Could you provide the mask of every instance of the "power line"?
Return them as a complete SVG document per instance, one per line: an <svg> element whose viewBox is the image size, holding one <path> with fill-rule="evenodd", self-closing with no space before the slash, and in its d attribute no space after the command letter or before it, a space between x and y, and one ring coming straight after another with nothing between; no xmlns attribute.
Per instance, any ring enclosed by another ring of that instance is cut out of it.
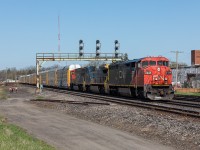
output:
<svg viewBox="0 0 200 150"><path fill-rule="evenodd" d="M178 76L178 55L179 53L183 53L183 51L177 51L179 50L175 51L171 51L171 53L176 53L176 86L177 88Z"/></svg>

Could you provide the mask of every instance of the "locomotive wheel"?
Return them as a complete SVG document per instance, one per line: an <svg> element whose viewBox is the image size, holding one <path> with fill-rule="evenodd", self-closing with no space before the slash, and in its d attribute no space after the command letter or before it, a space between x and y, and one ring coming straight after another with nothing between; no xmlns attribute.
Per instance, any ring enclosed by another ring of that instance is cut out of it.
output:
<svg viewBox="0 0 200 150"><path fill-rule="evenodd" d="M86 91L89 92L90 92L90 86L86 86Z"/></svg>
<svg viewBox="0 0 200 150"><path fill-rule="evenodd" d="M79 91L83 91L83 86L81 85L78 86Z"/></svg>
<svg viewBox="0 0 200 150"><path fill-rule="evenodd" d="M115 95L115 96L119 95L118 89L116 88L114 88L109 91L111 91L111 95Z"/></svg>
<svg viewBox="0 0 200 150"><path fill-rule="evenodd" d="M103 87L99 87L99 91L101 94L105 94L105 88Z"/></svg>
<svg viewBox="0 0 200 150"><path fill-rule="evenodd" d="M131 88L131 95L132 97L136 97L136 89L135 88Z"/></svg>
<svg viewBox="0 0 200 150"><path fill-rule="evenodd" d="M70 84L70 89L73 90L75 90L73 88L73 84Z"/></svg>

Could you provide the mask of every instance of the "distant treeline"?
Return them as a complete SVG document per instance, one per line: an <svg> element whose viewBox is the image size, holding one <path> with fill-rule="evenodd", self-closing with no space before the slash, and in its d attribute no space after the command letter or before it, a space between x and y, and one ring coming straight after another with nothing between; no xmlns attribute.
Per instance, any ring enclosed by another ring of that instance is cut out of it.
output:
<svg viewBox="0 0 200 150"><path fill-rule="evenodd" d="M22 75L31 74L36 72L36 67L30 66L32 67L29 67L22 69L17 70L15 67L11 68L8 68L0 71L0 81L5 81L7 79L17 80L20 75Z"/></svg>
<svg viewBox="0 0 200 150"><path fill-rule="evenodd" d="M5 70L0 70L0 81L6 81L6 79L18 80L19 76L31 74L36 73L36 67L34 66L29 66L31 67L27 67L22 69L16 69L15 67L11 68L3 69ZM57 68L61 67L58 65L54 65L54 66L43 68L40 69L40 71L50 70L51 69Z"/></svg>

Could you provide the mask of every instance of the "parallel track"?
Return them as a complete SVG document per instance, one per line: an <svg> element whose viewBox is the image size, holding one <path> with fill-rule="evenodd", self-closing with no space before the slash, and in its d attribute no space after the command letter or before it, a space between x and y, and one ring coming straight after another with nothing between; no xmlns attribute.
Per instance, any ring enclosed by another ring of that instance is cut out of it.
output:
<svg viewBox="0 0 200 150"><path fill-rule="evenodd" d="M177 100L184 101L186 101L189 102L187 101L192 102L190 101L195 102L200 102L200 96L196 96L182 95L176 95L175 98Z"/></svg>
<svg viewBox="0 0 200 150"><path fill-rule="evenodd" d="M200 109L200 102L195 102L189 101L185 102L187 101L173 100L169 100L167 101L158 101L154 103L158 103L167 104L173 105L185 107L197 108Z"/></svg>
<svg viewBox="0 0 200 150"><path fill-rule="evenodd" d="M123 105L135 106L138 107L150 109L167 112L176 114L180 114L185 116L189 116L193 117L200 118L200 105L196 103L197 104L186 102L181 102L176 100L166 101L160 102L162 101L156 102L157 101L149 102L141 101L137 100L118 97L115 97L106 95L102 95L90 93L87 93L75 91L62 90L60 89L44 88L47 90L51 90L51 91L63 93L72 95L84 97L88 98L92 98L98 100L102 100L108 102L117 103ZM195 108L195 110L189 109L189 107ZM45 101L53 101L48 99ZM55 102L60 102L56 100L55 100ZM179 105L178 106L178 107L175 106ZM101 104L100 102L99 104ZM160 105L161 104L163 105ZM181 108L182 107L184 108Z"/></svg>

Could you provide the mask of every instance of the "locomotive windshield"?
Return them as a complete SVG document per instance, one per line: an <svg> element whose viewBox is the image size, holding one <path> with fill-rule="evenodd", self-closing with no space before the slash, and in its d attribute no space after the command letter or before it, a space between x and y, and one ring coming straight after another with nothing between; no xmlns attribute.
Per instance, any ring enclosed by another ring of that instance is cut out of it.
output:
<svg viewBox="0 0 200 150"><path fill-rule="evenodd" d="M143 69L144 68L150 65L151 66L156 66L156 61L143 61L142 64Z"/></svg>
<svg viewBox="0 0 200 150"><path fill-rule="evenodd" d="M169 64L169 62L167 61L159 61L158 60L157 65L162 66L168 66Z"/></svg>
<svg viewBox="0 0 200 150"><path fill-rule="evenodd" d="M142 63L142 67L144 67L148 66L148 61L143 61Z"/></svg>
<svg viewBox="0 0 200 150"><path fill-rule="evenodd" d="M169 66L169 62L167 61L156 61L158 62L154 61L143 61L142 64L143 69L144 68L148 66L157 66L155 65L162 66Z"/></svg>
<svg viewBox="0 0 200 150"><path fill-rule="evenodd" d="M151 66L155 66L156 65L156 61L150 61L149 64Z"/></svg>

